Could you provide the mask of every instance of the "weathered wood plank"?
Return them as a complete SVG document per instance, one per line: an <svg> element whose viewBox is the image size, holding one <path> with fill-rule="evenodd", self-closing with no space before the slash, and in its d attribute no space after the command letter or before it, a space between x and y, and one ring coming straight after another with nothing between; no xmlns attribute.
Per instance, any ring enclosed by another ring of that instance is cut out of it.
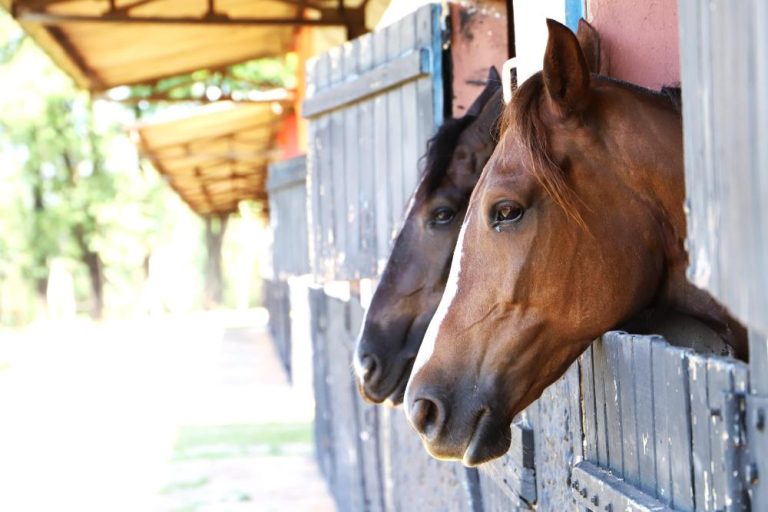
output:
<svg viewBox="0 0 768 512"><path fill-rule="evenodd" d="M569 510L572 506L572 497L568 486L571 479L571 470L574 460L578 460L574 447L581 443L580 416L572 411L569 402L569 397L578 392L578 364L572 364L563 377L547 388L539 399L531 405L526 412L534 428L537 494L537 510Z"/></svg>
<svg viewBox="0 0 768 512"><path fill-rule="evenodd" d="M336 278L353 279L359 277L359 248L360 240L358 208L360 169L359 110L359 103L349 105L343 112L344 134L344 180L336 185L345 191L343 217L346 244L342 249L345 253L342 266L337 267ZM358 74L359 43L355 41L346 43L343 47L344 55L344 73L347 78Z"/></svg>
<svg viewBox="0 0 768 512"><path fill-rule="evenodd" d="M267 188L270 206L270 220L273 236L273 252L272 261L275 277L283 279L291 275L302 275L310 272L310 265L308 243L309 227L314 221L306 218L307 206L307 161L303 156L269 165Z"/></svg>
<svg viewBox="0 0 768 512"><path fill-rule="evenodd" d="M524 501L519 496L507 492L504 487L499 485L498 479L494 478L488 469L481 467L479 474L479 483L482 494L482 508L483 512L509 512L528 511L532 510L531 506Z"/></svg>
<svg viewBox="0 0 768 512"><path fill-rule="evenodd" d="M589 510L604 510L628 512L652 512L669 510L665 505L617 477L613 473L603 470L586 460L577 464L574 469L573 482L573 495L579 505Z"/></svg>
<svg viewBox="0 0 768 512"><path fill-rule="evenodd" d="M321 471L332 486L335 471L335 464L333 446L333 411L331 399L331 393L328 387L328 364L325 333L327 318L326 297L321 289L312 288L309 292L310 298L310 317L312 325L313 369L315 409L314 431L315 449L317 459Z"/></svg>
<svg viewBox="0 0 768 512"><path fill-rule="evenodd" d="M605 398L606 402L607 439L608 447L608 466L620 476L624 475L623 442L622 434L623 426L621 411L620 366L622 335L618 332L609 332L602 337L606 356L605 377L606 394Z"/></svg>
<svg viewBox="0 0 768 512"><path fill-rule="evenodd" d="M666 375L666 351L668 347L666 342L658 338L654 338L651 343L651 348L654 415L655 424L656 460L656 496L664 503L670 504L672 498L670 448L671 436L669 422L669 417L677 412L671 409L668 397L668 389Z"/></svg>
<svg viewBox="0 0 768 512"><path fill-rule="evenodd" d="M620 379L620 404L623 447L623 477L625 481L634 485L639 484L639 467L637 425L636 420L637 416L635 392L636 380L633 370L633 350L634 340L631 335L623 335L621 339L618 366L618 372Z"/></svg>
<svg viewBox="0 0 768 512"><path fill-rule="evenodd" d="M403 198L403 141L401 137L403 126L402 97L402 88L390 90L386 93L387 101L387 125L388 131L387 144L390 160L388 175L389 182L388 213L388 245L396 233L395 228L399 225L403 212L405 202ZM389 59L394 59L403 52L400 39L402 28L400 23L389 25L385 30L387 37L387 54Z"/></svg>
<svg viewBox="0 0 768 512"><path fill-rule="evenodd" d="M334 240L333 223L333 191L332 187L333 167L333 137L330 116L323 116L314 121L316 128L316 140L315 149L317 168L316 176L318 181L317 198L320 219L319 226L320 231L318 235L320 248L318 265L315 274L321 276L327 276L329 267L332 267L333 255L332 249ZM317 89L321 90L330 85L330 73L331 63L330 54L326 53L318 57L317 70Z"/></svg>
<svg viewBox="0 0 768 512"><path fill-rule="evenodd" d="M357 410L359 430L358 435L362 467L363 486L365 491L364 498L364 511L377 512L385 510L383 491L383 476L381 472L380 457L379 420L378 415L380 407L370 404L364 403L357 394L356 390L353 390ZM353 296L349 304L349 324L347 328L346 337L349 342L350 352L354 349L354 341L362 323L364 311L359 302L359 297ZM354 378L351 379L354 389Z"/></svg>
<svg viewBox="0 0 768 512"><path fill-rule="evenodd" d="M417 95L417 84L412 81L403 84L401 98L402 126L401 131L402 153L403 159L401 167L402 177L402 187L401 194L403 201L403 206L407 204L416 186L419 175L419 157L425 148L418 145L418 119L419 105ZM400 21L400 51L413 53L416 45L416 13L414 12ZM402 213L395 229L399 231L399 226L402 222Z"/></svg>
<svg viewBox="0 0 768 512"><path fill-rule="evenodd" d="M731 391L725 393L725 403L723 411L724 424L727 435L722 438L723 450L725 454L726 474L726 501L729 510L739 511L748 510L750 503L745 482L746 476L744 470L746 466L745 456L746 434L744 427L746 423L745 412L745 394L748 388L748 379L746 366L739 362L723 361L728 365L731 378Z"/></svg>
<svg viewBox="0 0 768 512"><path fill-rule="evenodd" d="M609 462L608 453L608 428L606 416L606 383L608 377L606 371L606 356L604 342L602 338L595 341L592 346L593 354L593 366L595 390L595 409L597 445L597 461L599 466L607 467Z"/></svg>
<svg viewBox="0 0 768 512"><path fill-rule="evenodd" d="M710 412L708 404L707 357L694 354L688 357L689 375L689 384L691 407L692 456L694 483L694 493L696 510L714 510L710 488L713 476L712 475L709 426L710 422Z"/></svg>
<svg viewBox="0 0 768 512"><path fill-rule="evenodd" d="M427 48L398 57L396 55L385 65L379 66L356 78L331 89L327 89L304 101L302 108L303 117L310 118L327 113L332 110L339 109L381 93L383 91L396 88L430 73L432 69L431 53Z"/></svg>
<svg viewBox="0 0 768 512"><path fill-rule="evenodd" d="M308 224L309 230L309 255L312 272L317 275L321 267L322 239L322 230L320 200L320 177L319 172L320 166L319 162L321 146L317 122L308 123L307 184L307 203L309 214ZM307 84L307 95L313 94L317 86L319 71L319 58L309 59L306 66Z"/></svg>
<svg viewBox="0 0 768 512"><path fill-rule="evenodd" d="M670 414L668 421L668 431L670 438L670 459L673 508L688 511L693 510L692 460L691 453L690 400L688 386L688 378L687 351L678 348L667 346L665 371L667 383L667 397Z"/></svg>
<svg viewBox="0 0 768 512"><path fill-rule="evenodd" d="M715 510L725 509L726 501L726 474L727 470L722 440L726 432L724 422L725 393L731 389L731 378L727 367L721 359L710 358L707 365L707 375L708 395L710 414L710 443L712 473L713 477L711 487L712 501Z"/></svg>
<svg viewBox="0 0 768 512"><path fill-rule="evenodd" d="M751 391L757 394L768 395L768 337L756 331L749 331L749 345L750 367L751 372L750 379L750 383Z"/></svg>
<svg viewBox="0 0 768 512"><path fill-rule="evenodd" d="M377 266L384 263L389 253L389 242L390 238L389 225L389 194L390 182L389 178L390 156L388 149L389 131L387 113L387 94L376 95L373 101L373 124L374 128L373 169L375 188L375 209ZM387 61L387 32L381 31L373 34L373 65L380 65Z"/></svg>
<svg viewBox="0 0 768 512"><path fill-rule="evenodd" d="M655 461L656 455L655 423L653 401L651 345L651 338L647 336L634 336L633 341L633 361L632 374L635 379L635 397L637 430L638 484L639 488L649 494L655 495L656 489Z"/></svg>
<svg viewBox="0 0 768 512"><path fill-rule="evenodd" d="M330 150L332 162L329 184L329 198L332 211L332 226L333 234L332 241L329 246L330 258L328 262L327 275L332 279L336 279L337 269L342 273L345 266L347 242L346 244L347 232L346 213L348 204L345 183L346 178L345 159L345 148L348 142L345 130L345 115L343 111L337 110L329 113L331 138ZM343 47L337 47L329 50L331 69L331 85L340 84L344 79L344 55Z"/></svg>
<svg viewBox="0 0 768 512"><path fill-rule="evenodd" d="M361 456L357 407L358 395L353 381L350 377L349 362L351 358L346 321L348 314L348 303L335 298L327 298L327 311L326 346L328 361L327 381L333 404L333 445L335 464L335 477L331 487L339 509L350 512L364 510L365 496L364 472Z"/></svg>
<svg viewBox="0 0 768 512"><path fill-rule="evenodd" d="M323 280L374 277L388 255L392 238L401 219L407 199L417 182L419 157L423 154L427 140L441 120L434 107L438 98L442 102L440 6L430 4L389 27L327 52L312 62L315 70L323 68L322 79L309 83L308 98L302 115L310 117L310 132L314 135L310 147L311 216L319 219L313 223L312 244L314 277ZM352 166L358 169L356 176L349 173Z"/></svg>
<svg viewBox="0 0 768 512"><path fill-rule="evenodd" d="M358 269L360 277L373 277L376 273L376 232L375 209L375 193L374 184L376 180L374 162L374 129L373 100L369 98L360 102L358 112L359 146L358 145L359 158L358 165L360 177L359 182L358 213L359 225ZM362 74L369 71L373 65L373 39L371 34L367 34L359 39L359 69Z"/></svg>
<svg viewBox="0 0 768 512"><path fill-rule="evenodd" d="M581 383L583 408L584 454L585 459L590 461L597 462L597 426L595 396L595 380L593 368L593 349L591 345L580 357Z"/></svg>
<svg viewBox="0 0 768 512"><path fill-rule="evenodd" d="M762 198L768 195L768 181L763 170L768 166L768 151L764 142L768 136L768 104L764 92L768 84L768 39L765 28L768 24L768 10L763 2L743 2L735 4L726 0L714 0L705 4L692 0L685 0L680 3L681 60L688 216L689 275L696 285L709 291L743 321L764 333L768 333L768 271L763 263L768 259L768 207Z"/></svg>
<svg viewBox="0 0 768 512"><path fill-rule="evenodd" d="M531 428L520 422L514 422L511 428L511 447L503 457L487 463L480 467L481 477L481 488L485 510L488 510L487 505L488 500L499 503L505 503L499 497L504 494L507 498L506 504L528 509L527 505L536 502L536 494L534 433Z"/></svg>
<svg viewBox="0 0 768 512"><path fill-rule="evenodd" d="M473 497L473 493L468 486L466 469L458 462L438 461L427 454L418 437L413 435L413 431L408 423L402 410L392 410L389 417L390 423L385 428L391 429L391 437L388 446L391 468L391 509L396 511L419 510L448 510L460 512L478 512Z"/></svg>

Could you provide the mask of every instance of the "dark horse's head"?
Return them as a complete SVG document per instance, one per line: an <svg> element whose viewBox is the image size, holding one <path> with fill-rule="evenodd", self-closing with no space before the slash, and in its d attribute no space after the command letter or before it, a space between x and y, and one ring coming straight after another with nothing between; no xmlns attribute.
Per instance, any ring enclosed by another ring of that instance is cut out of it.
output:
<svg viewBox="0 0 768 512"><path fill-rule="evenodd" d="M543 69L520 86L505 112L500 140L472 195L456 248L446 289L420 349L405 396L408 417L430 453L439 458L462 460L472 466L502 455L509 448L509 425L513 418L561 376L593 339L654 304L694 314L719 327L727 341L738 342L722 308L686 282L682 121L678 110L668 96L592 74L573 32L551 19Z"/></svg>
<svg viewBox="0 0 768 512"><path fill-rule="evenodd" d="M355 352L354 367L358 377L360 393L368 400L379 403L389 398L395 405L401 402L410 371L425 331L442 295L454 248L470 196L483 167L492 153L496 139L495 132L503 106L500 77L492 67L485 88L463 117L446 121L428 144L425 172L412 198L401 229L366 314Z"/></svg>

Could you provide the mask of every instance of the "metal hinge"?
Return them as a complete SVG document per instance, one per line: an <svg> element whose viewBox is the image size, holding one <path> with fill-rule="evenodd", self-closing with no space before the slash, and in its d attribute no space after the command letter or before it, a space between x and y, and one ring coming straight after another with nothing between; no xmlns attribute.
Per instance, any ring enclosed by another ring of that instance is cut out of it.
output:
<svg viewBox="0 0 768 512"><path fill-rule="evenodd" d="M768 460L768 396L764 395L750 394L745 397L746 403L744 415L746 440L745 445L746 450L743 477L751 502L752 510L768 510Z"/></svg>
<svg viewBox="0 0 768 512"><path fill-rule="evenodd" d="M748 426L746 422L747 396L743 393L726 393L722 414L725 433L722 443L722 453L724 457L726 501L725 511L750 511L750 502L748 490L749 484L747 476L748 459L747 454L747 432Z"/></svg>

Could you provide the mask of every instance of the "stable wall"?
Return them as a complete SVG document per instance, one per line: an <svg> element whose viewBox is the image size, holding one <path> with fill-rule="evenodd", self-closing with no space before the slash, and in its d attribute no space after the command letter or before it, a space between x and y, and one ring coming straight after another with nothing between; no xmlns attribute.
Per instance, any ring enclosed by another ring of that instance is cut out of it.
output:
<svg viewBox="0 0 768 512"><path fill-rule="evenodd" d="M657 89L664 85L680 84L679 40L678 35L678 0L586 0L585 18L593 25L600 35L603 61L603 70L605 74L650 88Z"/></svg>
<svg viewBox="0 0 768 512"><path fill-rule="evenodd" d="M602 73L650 88L657 89L664 85L677 85L680 80L678 25L678 0L544 0L533 2L529 0L514 0L515 31L518 66L518 77L520 83L541 69L547 39L546 18L551 18L561 22L576 30L579 17L583 17L593 25L600 37L602 53Z"/></svg>

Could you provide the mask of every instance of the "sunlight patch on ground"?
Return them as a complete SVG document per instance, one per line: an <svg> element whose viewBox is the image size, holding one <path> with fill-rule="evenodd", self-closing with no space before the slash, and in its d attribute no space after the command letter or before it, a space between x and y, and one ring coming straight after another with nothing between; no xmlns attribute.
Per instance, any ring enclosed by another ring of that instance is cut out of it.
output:
<svg viewBox="0 0 768 512"><path fill-rule="evenodd" d="M287 383L262 327L254 327L247 318L213 314L149 319L142 322L111 322L105 325L79 324L41 324L24 331L0 335L0 417L0 510L18 512L38 511L119 512L318 510L329 511L334 509L313 459L311 436L312 404L300 401Z"/></svg>

